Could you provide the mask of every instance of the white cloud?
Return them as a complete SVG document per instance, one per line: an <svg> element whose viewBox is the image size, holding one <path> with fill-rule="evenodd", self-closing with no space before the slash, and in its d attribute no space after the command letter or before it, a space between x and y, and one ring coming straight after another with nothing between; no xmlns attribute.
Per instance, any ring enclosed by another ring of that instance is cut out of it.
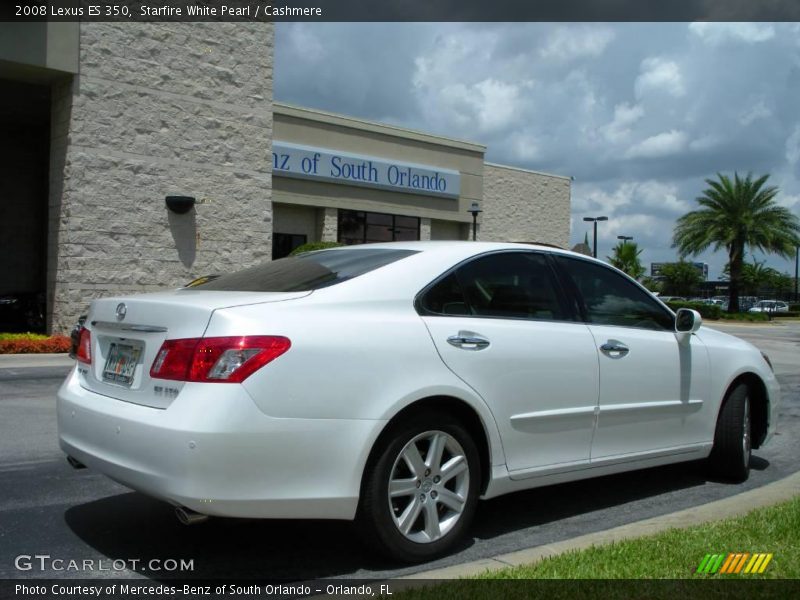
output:
<svg viewBox="0 0 800 600"><path fill-rule="evenodd" d="M625 155L626 158L660 158L678 153L684 150L688 142L688 136L684 131L672 130L671 131L662 133L649 137L629 148Z"/></svg>
<svg viewBox="0 0 800 600"><path fill-rule="evenodd" d="M601 132L608 141L614 143L618 143L627 140L631 133L631 126L641 119L644 114L644 110L641 105L630 105L626 103L615 105L613 121L609 123L601 128Z"/></svg>
<svg viewBox="0 0 800 600"><path fill-rule="evenodd" d="M769 24L752 22L738 23L706 22L697 22L689 24L689 31L698 37L705 43L712 45L719 45L729 41L735 42L756 43L770 40L775 37L775 27Z"/></svg>
<svg viewBox="0 0 800 600"><path fill-rule="evenodd" d="M289 48L285 49L281 49L281 51L291 55L301 55L306 61L318 61L325 56L325 48L317 33L319 30L305 23L292 23L287 25L288 29L288 34L287 39Z"/></svg>
<svg viewBox="0 0 800 600"><path fill-rule="evenodd" d="M748 108L739 116L739 121L742 125L746 126L758 120L771 118L772 113L766 105L763 98L756 103Z"/></svg>
<svg viewBox="0 0 800 600"><path fill-rule="evenodd" d="M776 198L778 204L785 207L794 212L798 209L800 209L800 194L793 195L789 194L782 194L780 192Z"/></svg>
<svg viewBox="0 0 800 600"><path fill-rule="evenodd" d="M542 59L566 61L582 58L596 57L602 54L614 38L614 32L606 27L587 26L573 27L560 26L549 34L539 53Z"/></svg>
<svg viewBox="0 0 800 600"><path fill-rule="evenodd" d="M635 82L636 97L641 97L651 92L663 92L676 97L683 97L686 92L683 81L681 70L677 63L660 57L650 57L643 60L640 66L640 73Z"/></svg>
<svg viewBox="0 0 800 600"><path fill-rule="evenodd" d="M696 152L705 152L719 147L722 142L722 138L716 134L706 134L692 140L688 145L689 150Z"/></svg>
<svg viewBox="0 0 800 600"><path fill-rule="evenodd" d="M786 139L786 160L791 165L797 164L800 159L800 124L797 124L794 129L793 133Z"/></svg>

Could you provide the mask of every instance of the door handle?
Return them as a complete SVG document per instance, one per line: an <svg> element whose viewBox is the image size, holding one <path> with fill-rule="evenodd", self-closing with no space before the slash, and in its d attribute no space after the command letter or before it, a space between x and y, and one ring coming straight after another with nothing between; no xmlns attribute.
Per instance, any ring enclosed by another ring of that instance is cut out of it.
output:
<svg viewBox="0 0 800 600"><path fill-rule="evenodd" d="M458 348L475 351L484 349L490 345L490 341L484 337L476 333L468 331L459 331L458 334L448 337L446 342Z"/></svg>
<svg viewBox="0 0 800 600"><path fill-rule="evenodd" d="M621 358L628 354L630 350L626 345L616 340L609 340L599 347L603 353L611 358Z"/></svg>

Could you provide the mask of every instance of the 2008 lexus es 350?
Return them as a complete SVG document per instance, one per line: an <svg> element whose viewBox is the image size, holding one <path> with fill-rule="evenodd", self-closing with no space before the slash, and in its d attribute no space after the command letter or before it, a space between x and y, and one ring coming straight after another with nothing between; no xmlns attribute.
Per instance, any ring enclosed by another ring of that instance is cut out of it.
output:
<svg viewBox="0 0 800 600"><path fill-rule="evenodd" d="M740 339L701 326L700 314L683 308L675 314L631 278L598 260L545 246L474 242L410 242L334 248L277 260L176 291L94 300L81 333L76 366L58 392L59 442L74 466L88 466L131 488L173 504L184 523L222 517L358 519L367 540L388 554L404 561L422 561L451 550L467 530L479 500L521 489L706 457L716 475L740 481L748 476L751 449L766 443L775 427L780 391L767 356Z"/></svg>

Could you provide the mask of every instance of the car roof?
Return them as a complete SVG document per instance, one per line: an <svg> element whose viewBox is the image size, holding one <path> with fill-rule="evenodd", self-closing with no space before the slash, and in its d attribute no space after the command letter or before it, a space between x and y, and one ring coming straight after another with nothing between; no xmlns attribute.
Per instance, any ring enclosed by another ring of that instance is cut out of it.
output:
<svg viewBox="0 0 800 600"><path fill-rule="evenodd" d="M397 242L385 242L343 246L327 249L333 251L338 251L356 248L374 248L401 249L429 253L463 254L465 257L487 252L505 250L538 250L596 260L591 257L552 245L543 243L513 242L454 241L399 241Z"/></svg>

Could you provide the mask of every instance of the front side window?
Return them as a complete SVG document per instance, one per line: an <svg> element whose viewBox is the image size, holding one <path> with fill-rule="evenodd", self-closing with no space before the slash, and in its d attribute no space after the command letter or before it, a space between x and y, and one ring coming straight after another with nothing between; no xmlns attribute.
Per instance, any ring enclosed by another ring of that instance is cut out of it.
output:
<svg viewBox="0 0 800 600"><path fill-rule="evenodd" d="M564 320L564 313L546 257L536 253L511 253L505 252L480 257L461 266L429 289L422 298L420 306L427 314L455 315L469 315L483 317L552 320Z"/></svg>
<svg viewBox="0 0 800 600"><path fill-rule="evenodd" d="M623 326L660 330L673 330L673 317L653 297L620 274L607 267L585 260L558 256L557 261L566 272L574 284L582 298L587 319L591 324Z"/></svg>

